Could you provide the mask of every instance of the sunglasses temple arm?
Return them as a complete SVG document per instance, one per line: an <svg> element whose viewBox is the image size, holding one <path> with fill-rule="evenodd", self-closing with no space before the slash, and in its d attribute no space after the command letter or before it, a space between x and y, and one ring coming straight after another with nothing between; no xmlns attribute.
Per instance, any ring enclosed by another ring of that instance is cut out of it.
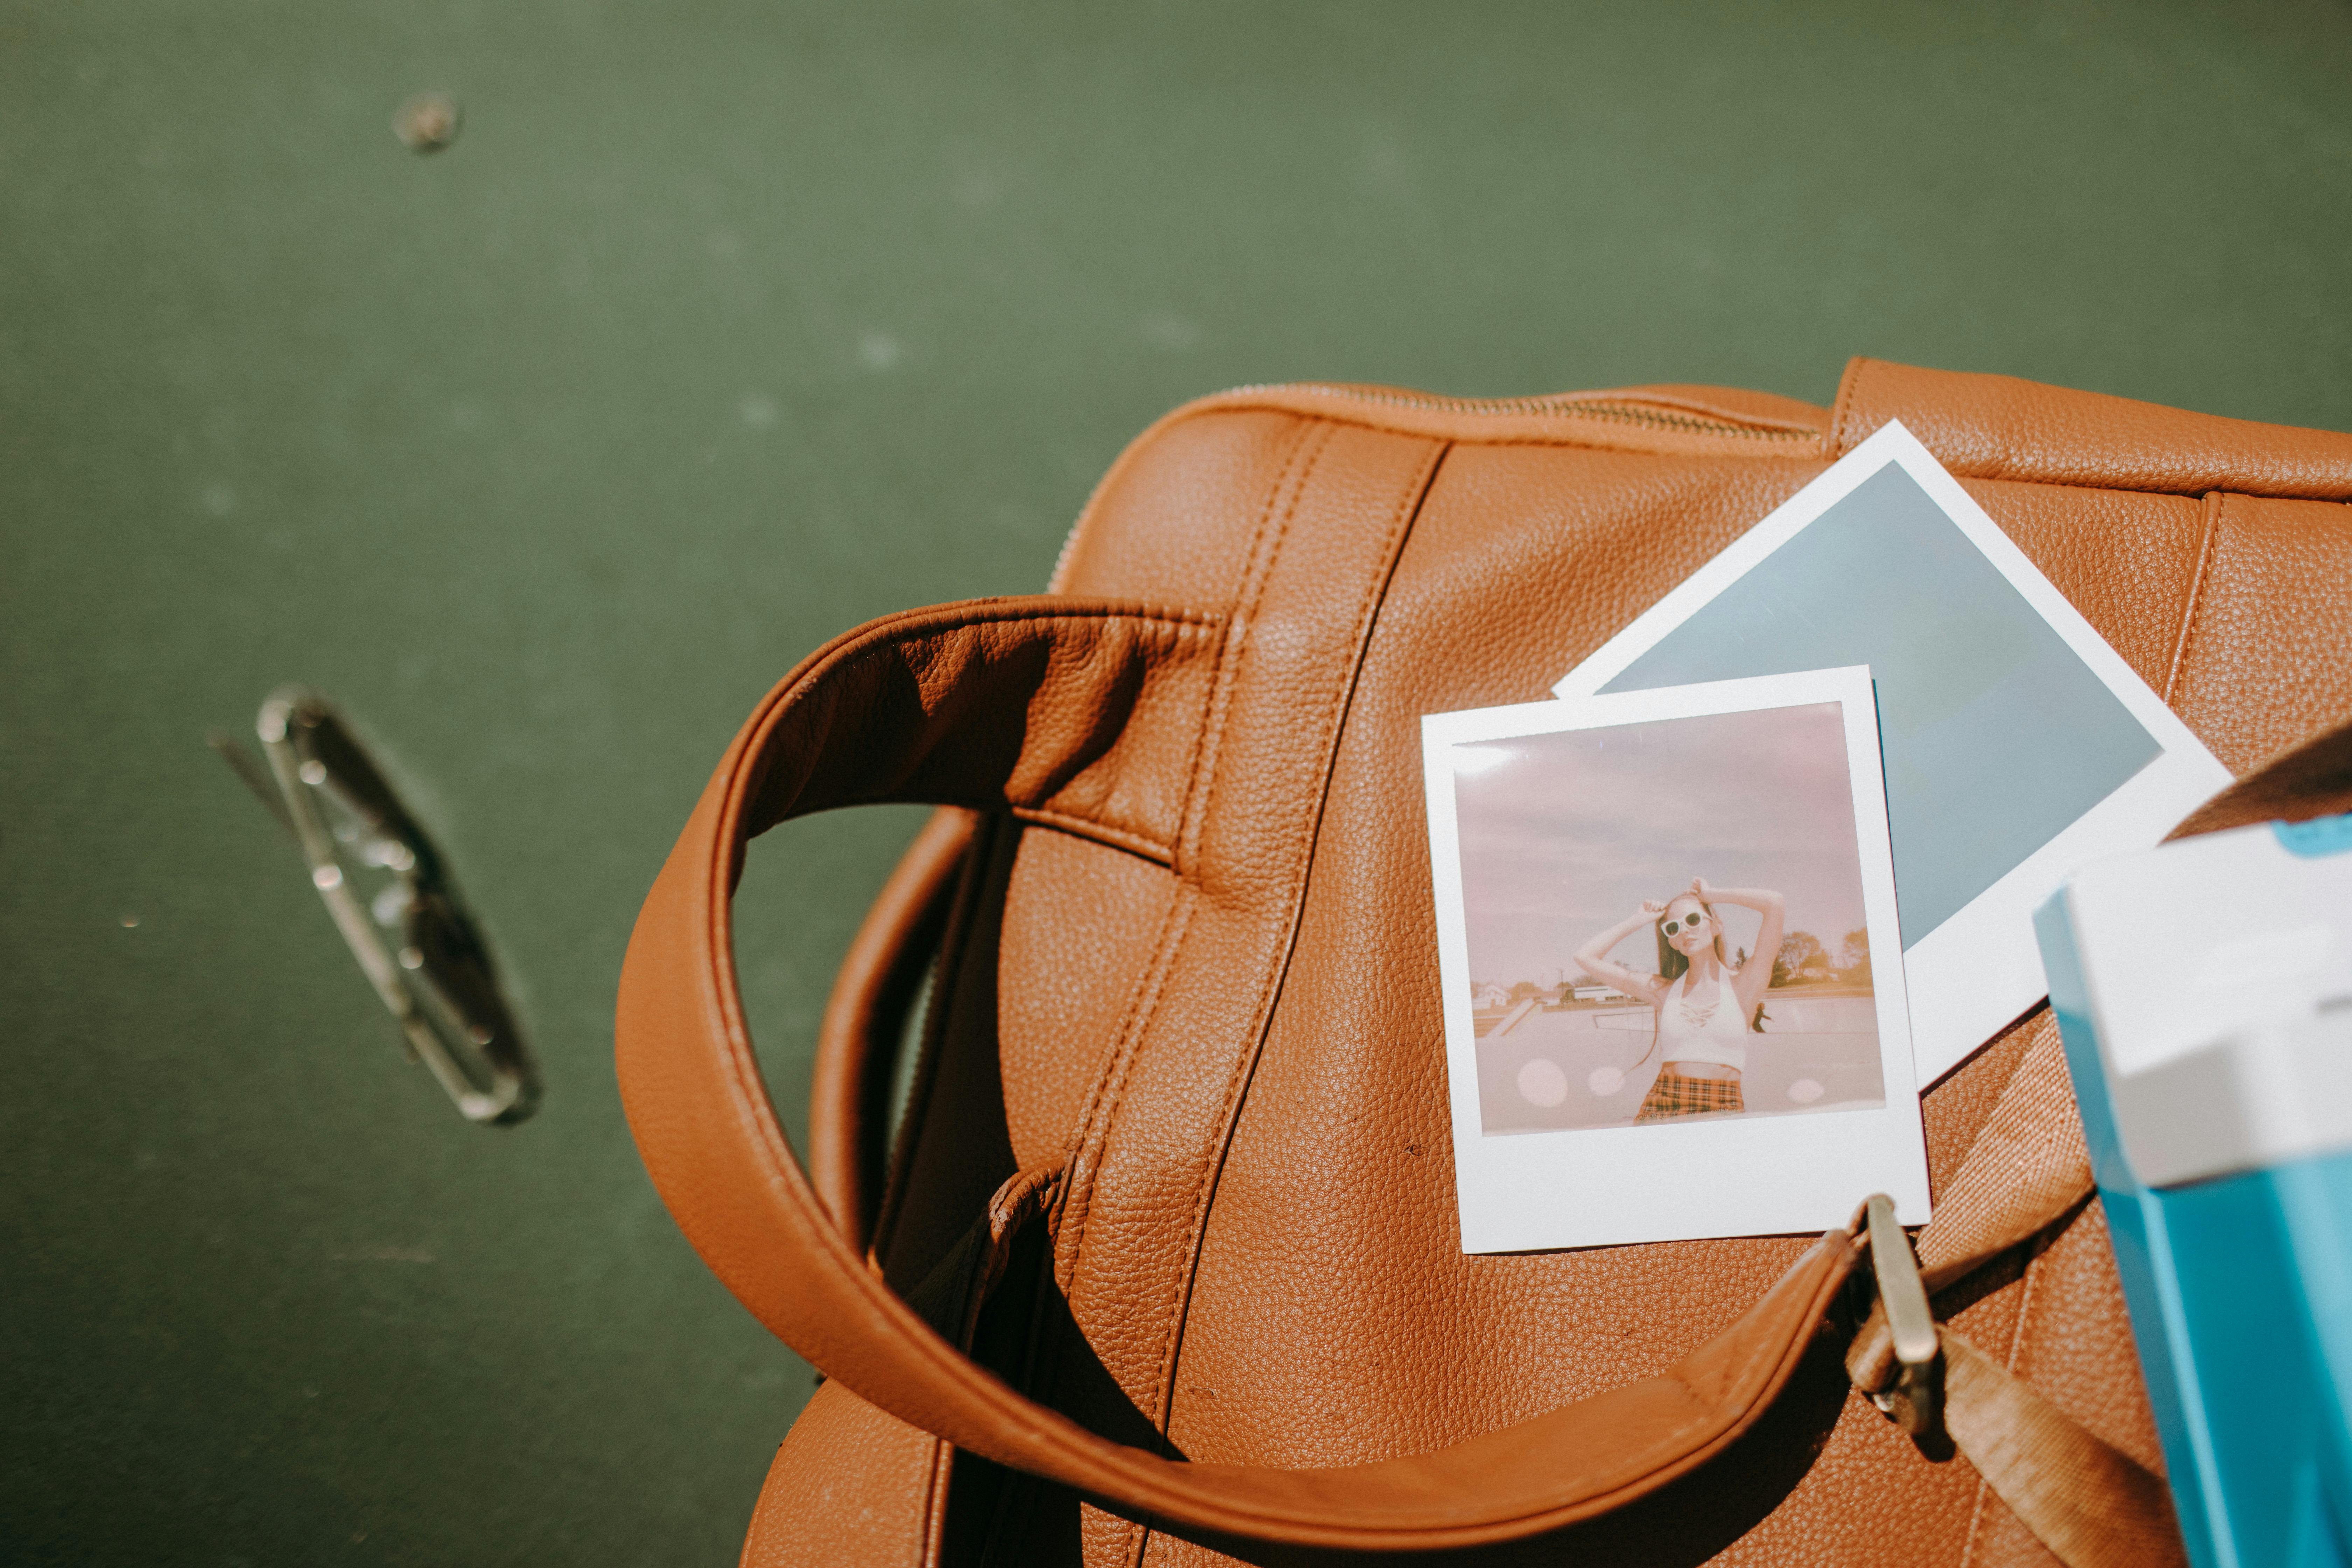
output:
<svg viewBox="0 0 2352 1568"><path fill-rule="evenodd" d="M275 780L254 756L233 737L223 731L214 730L206 735L206 743L231 769L284 830L299 843L299 835Z"/></svg>

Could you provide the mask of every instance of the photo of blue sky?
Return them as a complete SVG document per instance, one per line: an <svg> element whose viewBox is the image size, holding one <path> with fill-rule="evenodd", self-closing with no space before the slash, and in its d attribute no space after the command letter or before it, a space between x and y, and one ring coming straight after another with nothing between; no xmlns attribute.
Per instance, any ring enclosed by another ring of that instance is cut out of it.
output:
<svg viewBox="0 0 2352 1568"><path fill-rule="evenodd" d="M1876 695L1901 927L1906 947L1916 942L2158 757L2158 742L1907 473L1891 462L1738 580L1600 689L1616 692L1853 665L1871 667Z"/></svg>

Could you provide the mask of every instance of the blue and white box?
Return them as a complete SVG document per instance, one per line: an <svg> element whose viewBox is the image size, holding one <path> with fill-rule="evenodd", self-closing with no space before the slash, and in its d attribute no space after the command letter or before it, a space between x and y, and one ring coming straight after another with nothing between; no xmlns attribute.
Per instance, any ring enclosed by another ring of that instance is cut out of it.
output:
<svg viewBox="0 0 2352 1568"><path fill-rule="evenodd" d="M2184 1535L2198 1568L2352 1568L2352 816L2210 834L2084 867L2036 915L2040 943Z"/></svg>

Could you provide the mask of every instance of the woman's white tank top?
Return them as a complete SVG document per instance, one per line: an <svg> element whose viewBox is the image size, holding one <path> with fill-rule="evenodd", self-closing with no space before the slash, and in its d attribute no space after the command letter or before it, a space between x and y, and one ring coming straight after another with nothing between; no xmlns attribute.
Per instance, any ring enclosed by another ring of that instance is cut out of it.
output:
<svg viewBox="0 0 2352 1568"><path fill-rule="evenodd" d="M1734 987L1728 977L1720 977L1715 1000L1707 1006L1695 1006L1686 999L1687 973L1673 982L1657 1011L1658 1048L1661 1061L1706 1062L1743 1070L1746 1063L1748 1026Z"/></svg>

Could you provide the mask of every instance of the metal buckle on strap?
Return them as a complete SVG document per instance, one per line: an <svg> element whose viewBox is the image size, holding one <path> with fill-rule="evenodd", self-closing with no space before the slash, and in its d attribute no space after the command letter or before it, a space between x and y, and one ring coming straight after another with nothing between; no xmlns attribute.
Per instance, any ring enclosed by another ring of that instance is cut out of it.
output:
<svg viewBox="0 0 2352 1568"><path fill-rule="evenodd" d="M1893 1199L1882 1193L1869 1197L1866 1205L1868 1236L1878 1295L1885 1313L1898 1369L1894 1384L1871 1397L1907 1434L1916 1437L1935 1431L1940 1424L1942 1403L1940 1338L1909 1239L1896 1220Z"/></svg>

